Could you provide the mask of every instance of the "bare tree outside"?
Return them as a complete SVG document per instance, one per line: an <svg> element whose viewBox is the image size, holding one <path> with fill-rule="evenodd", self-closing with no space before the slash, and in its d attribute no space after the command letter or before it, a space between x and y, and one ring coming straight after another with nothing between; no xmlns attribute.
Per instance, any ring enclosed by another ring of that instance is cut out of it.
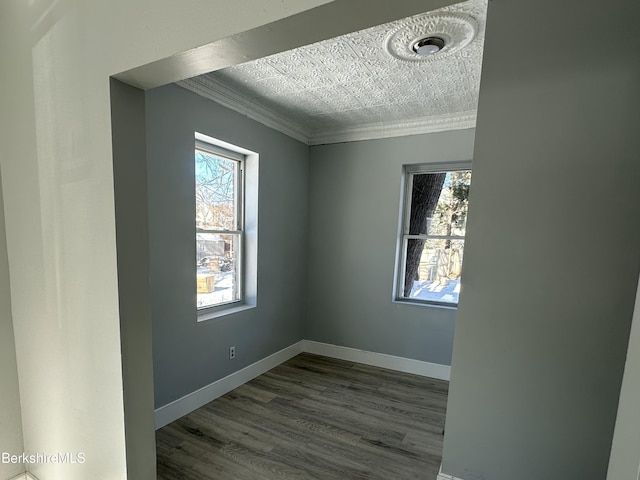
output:
<svg viewBox="0 0 640 480"><path fill-rule="evenodd" d="M409 215L408 235L412 237L406 240L406 260L404 272L403 294L404 298L420 298L448 303L456 303L462 264L471 174L471 170L453 170L448 172L418 173L412 174L411 195L411 209Z"/></svg>
<svg viewBox="0 0 640 480"><path fill-rule="evenodd" d="M196 150L195 160L196 164L196 227L209 230L236 230L234 209L235 191L235 161L212 155L206 152Z"/></svg>
<svg viewBox="0 0 640 480"><path fill-rule="evenodd" d="M241 237L239 217L238 191L240 170L238 161L195 148L196 243L197 285L197 308L205 308L239 300L238 254Z"/></svg>
<svg viewBox="0 0 640 480"><path fill-rule="evenodd" d="M413 182L411 200L411 208L409 224L409 235L427 234L430 219L432 218L437 206L445 179L446 172L440 173L414 175ZM408 242L407 249L404 288L404 296L408 298L414 286L414 281L418 280L418 270L426 239L414 239Z"/></svg>

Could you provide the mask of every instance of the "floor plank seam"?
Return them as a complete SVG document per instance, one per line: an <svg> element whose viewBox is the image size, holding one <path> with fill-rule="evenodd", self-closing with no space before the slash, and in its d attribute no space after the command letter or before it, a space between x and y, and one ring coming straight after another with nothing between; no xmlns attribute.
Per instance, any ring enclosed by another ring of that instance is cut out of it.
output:
<svg viewBox="0 0 640 480"><path fill-rule="evenodd" d="M440 466L448 382L310 354L302 353L217 399L157 431L158 480L210 480L355 479L419 479L435 480Z"/></svg>

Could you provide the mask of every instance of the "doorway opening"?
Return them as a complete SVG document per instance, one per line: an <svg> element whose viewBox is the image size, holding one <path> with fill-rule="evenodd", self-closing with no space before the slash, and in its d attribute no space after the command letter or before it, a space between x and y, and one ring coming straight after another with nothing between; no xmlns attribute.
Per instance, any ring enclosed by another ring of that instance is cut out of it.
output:
<svg viewBox="0 0 640 480"><path fill-rule="evenodd" d="M118 266L120 285L125 402L131 402L130 412L145 411L144 415L127 415L127 445L138 444L153 445L153 363L162 362L162 344L158 345L158 334L162 327L154 322L153 353L152 348L151 319L154 315L153 290L141 291L139 285L146 278L167 279L157 272L178 259L154 250L153 235L142 236L146 241L130 239L127 233L133 224L149 232L149 223L154 214L147 185L154 181L147 168L149 103L145 103L145 91L180 80L180 87L194 86L193 76L211 72L224 73L223 68L246 63L247 59L261 59L274 53L287 52L302 45L313 45L328 39L422 14L425 8L424 2L409 1L390 7L383 2L367 3L366 11L352 12L359 7L353 2L340 0L311 10L165 60L116 75L112 82L112 101L114 156L114 176L116 184L116 217L118 236ZM289 132L290 136L311 146L368 139L382 130L394 133L389 137L420 133L416 122L394 129L389 125L378 128L374 125L364 133L343 123L337 131L319 130L315 133L308 130ZM243 349L238 350L238 360L250 363L276 350L283 340L272 340L268 346L260 339L270 337L267 331L258 331L260 338L253 342L253 353L242 359ZM203 385L201 375L174 368L174 374L181 379L183 391L177 390L170 402L178 400ZM457 121L457 128L472 128L474 119L463 107L462 114L454 118L443 113L437 121L441 131L451 129L451 125ZM239 368L225 363L212 375L221 378ZM139 457L139 451L128 456L129 469L148 460ZM193 335L204 338L203 332L213 330L210 324L200 329L192 325L188 326ZM364 91L353 93L357 102L364 105L368 95ZM365 77L380 66L372 64L359 72ZM262 113L250 113L241 105L233 109L249 117ZM451 19L448 42L458 38ZM433 9L445 7L453 2L431 2ZM388 53L400 65L411 65L413 61L399 59ZM164 405L169 397L158 404L158 384L156 380L156 409ZM229 346L222 342L214 348L227 352ZM322 98L315 92L322 104L327 104L331 96ZM139 320L141 310L148 321L142 325ZM146 262L131 262L132 258L147 258ZM134 201L140 208L126 210ZM402 25L397 25L398 38L402 36ZM447 53L447 44L440 48L442 55ZM437 64L432 58L420 62ZM169 322L173 313L165 311ZM413 46L406 47L421 56ZM437 88L436 84L424 84L430 88ZM306 75L314 76L312 67ZM392 110L388 101L384 109ZM463 20L457 18L459 29ZM137 381L146 376L146 382ZM287 164L285 168L298 168ZM213 358L205 356L208 363ZM339 136L347 132L349 137ZM187 57L193 61L185 63Z"/></svg>

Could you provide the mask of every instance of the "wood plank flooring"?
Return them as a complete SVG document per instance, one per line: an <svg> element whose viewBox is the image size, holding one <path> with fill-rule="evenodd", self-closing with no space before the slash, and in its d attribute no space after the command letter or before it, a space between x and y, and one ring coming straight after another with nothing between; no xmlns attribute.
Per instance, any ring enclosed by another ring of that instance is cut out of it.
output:
<svg viewBox="0 0 640 480"><path fill-rule="evenodd" d="M395 480L416 479L435 480L440 463L448 386L447 382L309 354L301 354L156 432L158 480L264 480L301 479L344 480L350 479Z"/></svg>

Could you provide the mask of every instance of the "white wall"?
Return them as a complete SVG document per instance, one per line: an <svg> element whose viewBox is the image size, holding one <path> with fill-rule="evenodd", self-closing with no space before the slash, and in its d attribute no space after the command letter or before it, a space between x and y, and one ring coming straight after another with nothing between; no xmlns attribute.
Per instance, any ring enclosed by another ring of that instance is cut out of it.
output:
<svg viewBox="0 0 640 480"><path fill-rule="evenodd" d="M81 465L33 464L29 469L42 480L72 479L125 479L125 443L114 221L114 203L110 131L109 76L123 71L318 5L327 0L256 0L179 2L150 0L133 1L7 0L0 7L0 61L2 72L0 141L9 264L11 268L12 305L22 406L25 451L32 452L85 452L87 461ZM2 443L17 441L13 431L1 431Z"/></svg>

